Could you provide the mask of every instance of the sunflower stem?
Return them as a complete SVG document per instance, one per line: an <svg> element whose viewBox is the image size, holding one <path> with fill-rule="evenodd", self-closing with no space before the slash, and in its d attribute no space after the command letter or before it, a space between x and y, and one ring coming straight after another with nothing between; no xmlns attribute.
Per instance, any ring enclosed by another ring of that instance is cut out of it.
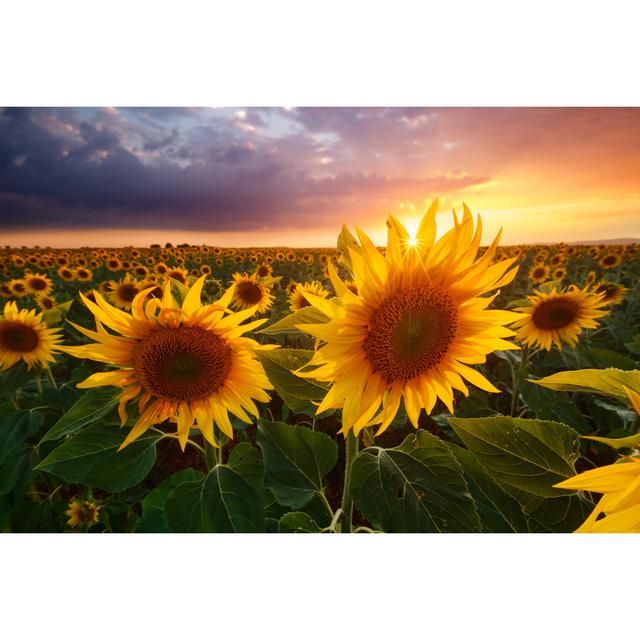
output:
<svg viewBox="0 0 640 640"><path fill-rule="evenodd" d="M342 508L342 520L341 533L351 533L352 528L353 500L350 494L350 490L351 472L354 458L358 450L358 440L350 429L345 440L345 463L344 480L341 510Z"/></svg>
<svg viewBox="0 0 640 640"><path fill-rule="evenodd" d="M207 465L208 470L212 470L218 463L218 456L216 447L212 446L208 441L205 441L205 446L204 450L205 454L205 461Z"/></svg>
<svg viewBox="0 0 640 640"><path fill-rule="evenodd" d="M45 367L45 371L50 383L52 388L56 389L59 387L58 386L52 373L50 367Z"/></svg>
<svg viewBox="0 0 640 640"><path fill-rule="evenodd" d="M525 346L522 348L521 355L521 359L518 367L512 367L512 397L510 415L514 418L518 412L520 389L520 383L527 372L529 359L529 348Z"/></svg>

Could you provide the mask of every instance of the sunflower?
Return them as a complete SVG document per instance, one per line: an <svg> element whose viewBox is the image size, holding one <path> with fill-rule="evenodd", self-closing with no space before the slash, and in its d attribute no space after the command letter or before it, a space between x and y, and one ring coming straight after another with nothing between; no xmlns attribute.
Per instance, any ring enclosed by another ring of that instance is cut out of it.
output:
<svg viewBox="0 0 640 640"><path fill-rule="evenodd" d="M60 278L65 281L70 282L75 280L75 272L68 267L62 265L57 272Z"/></svg>
<svg viewBox="0 0 640 640"><path fill-rule="evenodd" d="M183 284L187 284L188 273L185 269L178 267L173 267L168 269L165 275L169 278L173 279Z"/></svg>
<svg viewBox="0 0 640 640"><path fill-rule="evenodd" d="M606 305L601 296L591 293L586 289L572 287L559 291L554 287L550 292L534 291L534 295L528 297L529 305L515 309L525 315L513 323L513 328L517 329L517 339L525 345L549 351L554 343L560 350L564 342L574 348L577 344L578 338L584 328L596 328L598 324L596 319L608 314L600 308Z"/></svg>
<svg viewBox="0 0 640 640"><path fill-rule="evenodd" d="M126 273L125 277L118 281L112 282L112 290L106 293L107 300L117 308L127 310L131 309L135 296L142 290L142 283L132 279L130 275Z"/></svg>
<svg viewBox="0 0 640 640"><path fill-rule="evenodd" d="M259 313L263 313L273 305L274 297L270 293L268 288L259 282L257 276L253 275L234 273L231 288L233 293L232 306L237 309L243 310L254 306Z"/></svg>
<svg viewBox="0 0 640 640"><path fill-rule="evenodd" d="M492 264L499 235L480 259L476 260L482 232L480 217L475 231L471 213L465 204L462 222L454 215L454 228L435 242L437 200L426 213L413 240L402 224L392 216L388 220L388 246L384 257L364 233L358 229L360 244L352 237L344 258L354 277L359 295L350 292L329 262L328 266L338 297L336 301L324 299L309 293L305 294L310 303L330 319L327 324L300 324L298 328L318 338L315 354L308 364L316 369L297 372L300 376L333 383L318 409L318 414L330 408L342 408L342 434L353 430L357 435L364 426L379 425L378 433L384 431L395 417L402 399L410 422L417 428L421 409L430 414L439 397L453 413L453 388L469 393L463 378L486 391L499 392L479 371L467 365L485 363L487 354L497 349L515 349L519 347L503 339L515 334L504 325L520 317L515 312L487 309L496 296L481 296L510 282L516 275L515 258Z"/></svg>
<svg viewBox="0 0 640 640"><path fill-rule="evenodd" d="M12 297L12 291L10 286L9 283L5 282L0 284L0 294L4 297Z"/></svg>
<svg viewBox="0 0 640 640"><path fill-rule="evenodd" d="M27 290L35 295L45 295L51 292L53 285L51 279L44 275L40 274L32 274L30 273L25 275L24 280Z"/></svg>
<svg viewBox="0 0 640 640"><path fill-rule="evenodd" d="M291 311L296 312L310 304L305 294L309 293L324 299L329 295L329 291L326 290L320 282L316 281L300 283L294 283L293 289L288 296L289 307Z"/></svg>
<svg viewBox="0 0 640 640"><path fill-rule="evenodd" d="M528 274L529 278L533 284L542 284L548 279L549 275L549 268L542 263L538 263L533 266L530 270Z"/></svg>
<svg viewBox="0 0 640 640"><path fill-rule="evenodd" d="M606 281L602 281L593 288L593 292L597 295L601 295L604 302L608 305L616 304L620 302L628 291L628 289L622 285L618 283Z"/></svg>
<svg viewBox="0 0 640 640"><path fill-rule="evenodd" d="M76 270L76 277L78 281L83 282L90 282L93 278L93 274L91 270L85 267L81 267Z"/></svg>
<svg viewBox="0 0 640 640"><path fill-rule="evenodd" d="M557 281L560 281L564 279L567 275L567 270L563 267L558 267L554 269L553 274L553 279Z"/></svg>
<svg viewBox="0 0 640 640"><path fill-rule="evenodd" d="M595 282L596 278L596 272L594 271L590 271L587 275L584 282L585 286L589 286L591 285Z"/></svg>
<svg viewBox="0 0 640 640"><path fill-rule="evenodd" d="M42 319L42 313L38 313L34 310L19 310L15 302L11 301L5 304L3 315L0 318L0 371L6 370L21 360L27 364L28 370L35 366L47 368L49 363L55 360L53 354L60 350L60 342L59 329L48 328Z"/></svg>
<svg viewBox="0 0 640 640"><path fill-rule="evenodd" d="M599 265L603 268L607 270L613 269L621 264L621 256L613 253L608 254L603 256L599 261Z"/></svg>
<svg viewBox="0 0 640 640"><path fill-rule="evenodd" d="M270 264L264 263L260 265L256 268L255 275L260 278L266 278L272 276L273 270Z"/></svg>
<svg viewBox="0 0 640 640"><path fill-rule="evenodd" d="M57 305L56 300L51 296L47 294L40 294L36 296L36 301L40 309L44 311L50 310Z"/></svg>
<svg viewBox="0 0 640 640"><path fill-rule="evenodd" d="M16 298L21 298L25 296L29 293L26 283L24 279L14 279L9 282L9 286L12 296Z"/></svg>
<svg viewBox="0 0 640 640"><path fill-rule="evenodd" d="M203 275L210 275L212 270L211 271L211 267L207 264L202 264L200 268L200 273Z"/></svg>
<svg viewBox="0 0 640 640"><path fill-rule="evenodd" d="M257 350L275 348L271 345L262 345L241 335L260 326L265 320L240 324L256 312L255 306L234 314L227 309L233 290L228 290L217 303L202 306L201 292L205 279L203 275L188 291L181 305L173 298L169 281L164 286L162 299L148 299L148 289L139 293L134 300L130 314L112 307L96 292L96 304L80 294L85 304L96 318L97 332L72 325L96 342L87 345L64 348L72 356L91 359L113 365L116 370L94 374L78 385L81 389L112 385L122 389L118 410L123 426L127 419L126 404L137 400L138 418L120 448L127 446L152 426L170 420L177 422L177 436L183 451L195 422L207 441L217 447L213 429L214 423L230 438L234 438L228 411L249 424L249 414L258 417L258 411L254 401L269 402L266 390L272 388L261 365L254 355ZM105 326L120 335L108 333Z"/></svg>
<svg viewBox="0 0 640 640"><path fill-rule="evenodd" d="M122 264L120 260L115 257L111 257L107 259L106 264L107 269L111 271L117 271L121 269L122 268Z"/></svg>
<svg viewBox="0 0 640 640"><path fill-rule="evenodd" d="M91 501L85 500L80 500L73 498L69 503L69 508L64 512L69 518L66 524L72 528L90 526L99 522L99 512L101 508Z"/></svg>

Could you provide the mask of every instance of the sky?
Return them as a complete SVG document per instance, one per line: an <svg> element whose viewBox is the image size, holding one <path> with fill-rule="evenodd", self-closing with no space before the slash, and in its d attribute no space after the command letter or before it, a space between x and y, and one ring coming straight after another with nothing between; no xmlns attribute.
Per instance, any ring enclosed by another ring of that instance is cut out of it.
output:
<svg viewBox="0 0 640 640"><path fill-rule="evenodd" d="M385 219L392 213L412 227L434 198L440 198L439 236L452 225L451 209L466 204L483 218L484 240L489 242L501 227L504 244L593 240L640 237L640 108L152 108L0 108L0 243L21 246L143 246L164 242L237 246L334 246L342 224L365 229L379 245L385 244Z"/></svg>

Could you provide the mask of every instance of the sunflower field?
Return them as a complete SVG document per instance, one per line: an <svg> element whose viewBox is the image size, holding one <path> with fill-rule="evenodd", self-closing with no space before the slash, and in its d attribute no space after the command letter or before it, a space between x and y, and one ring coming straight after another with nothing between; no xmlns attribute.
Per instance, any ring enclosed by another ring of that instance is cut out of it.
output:
<svg viewBox="0 0 640 640"><path fill-rule="evenodd" d="M285 533L478 532L640 532L640 245L551 245L481 246L482 222L465 206L446 233L437 232L435 202L413 235L394 216L387 219L388 243L378 248L365 233L342 228L335 249L245 248L189 246L59 249L6 247L0 251L0 294L5 298L0 318L0 530L7 532L278 532Z"/></svg>

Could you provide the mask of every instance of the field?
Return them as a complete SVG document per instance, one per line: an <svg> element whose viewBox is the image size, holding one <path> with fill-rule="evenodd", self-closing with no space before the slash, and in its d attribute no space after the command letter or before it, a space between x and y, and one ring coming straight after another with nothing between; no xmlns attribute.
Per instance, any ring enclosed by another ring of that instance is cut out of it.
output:
<svg viewBox="0 0 640 640"><path fill-rule="evenodd" d="M378 374L380 387L357 385L361 369L348 340L353 325L341 324L345 307L376 295L374 277L378 258L344 231L338 249L226 248L196 246L105 249L6 248L0 252L0 291L6 304L0 326L0 530L7 532L264 532L569 532L580 528L592 512L595 530L640 530L639 499L620 508L625 518L613 521L617 511L600 500L599 484L572 485L569 479L596 468L630 473L636 468L640 404L640 245L501 246L476 272L468 287L494 275L473 301L497 294L488 308L508 312L461 342L461 332L488 319L486 305L467 308L448 324L448 293L431 294L412 283L381 312L369 318L370 333L361 345ZM435 378L429 376L459 341L461 365ZM383 390L384 381L424 379L423 387L406 385L402 398ZM548 314L541 334L525 322L536 318L536 304ZM384 360L387 332L399 361ZM447 266L460 275L466 256ZM344 377L332 358L343 352ZM370 294L363 289L363 272L373 281ZM398 258L408 274L414 273L404 254ZM144 327L151 321L162 327L151 335ZM472 350L483 343L480 358Z"/></svg>

